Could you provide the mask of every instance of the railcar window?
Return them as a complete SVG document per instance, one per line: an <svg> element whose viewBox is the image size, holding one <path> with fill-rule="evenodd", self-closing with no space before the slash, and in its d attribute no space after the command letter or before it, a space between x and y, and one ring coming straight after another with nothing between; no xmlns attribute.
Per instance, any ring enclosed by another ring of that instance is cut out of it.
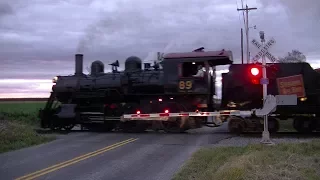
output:
<svg viewBox="0 0 320 180"><path fill-rule="evenodd" d="M192 77L197 74L199 66L205 67L204 66L204 62L184 62L182 65L182 76L185 77Z"/></svg>

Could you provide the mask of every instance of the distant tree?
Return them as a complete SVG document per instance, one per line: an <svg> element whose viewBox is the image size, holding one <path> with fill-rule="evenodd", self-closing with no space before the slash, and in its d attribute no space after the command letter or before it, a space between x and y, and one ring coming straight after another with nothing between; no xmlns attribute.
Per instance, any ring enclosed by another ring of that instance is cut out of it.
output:
<svg viewBox="0 0 320 180"><path fill-rule="evenodd" d="M288 52L288 55L284 57L279 57L278 62L281 63L293 63L306 62L306 56L298 50L292 50L292 52Z"/></svg>

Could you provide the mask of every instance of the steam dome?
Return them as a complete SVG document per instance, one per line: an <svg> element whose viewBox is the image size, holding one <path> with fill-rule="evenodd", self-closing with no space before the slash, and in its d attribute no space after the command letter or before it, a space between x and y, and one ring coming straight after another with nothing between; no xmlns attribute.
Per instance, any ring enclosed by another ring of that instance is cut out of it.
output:
<svg viewBox="0 0 320 180"><path fill-rule="evenodd" d="M127 58L125 62L125 71L135 71L142 70L142 60L139 58L135 56L130 56L132 57Z"/></svg>
<svg viewBox="0 0 320 180"><path fill-rule="evenodd" d="M93 62L92 61L91 68L91 75L95 76L99 74L104 73L104 66L103 62L102 62L98 60Z"/></svg>

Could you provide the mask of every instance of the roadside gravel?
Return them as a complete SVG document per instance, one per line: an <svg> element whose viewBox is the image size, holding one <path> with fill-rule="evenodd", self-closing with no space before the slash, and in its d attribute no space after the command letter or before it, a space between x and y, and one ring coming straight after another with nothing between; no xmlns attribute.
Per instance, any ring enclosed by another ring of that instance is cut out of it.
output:
<svg viewBox="0 0 320 180"><path fill-rule="evenodd" d="M232 138L225 139L217 143L210 146L211 147L231 146L238 146L236 147L246 146L252 144L260 144L261 138L245 137L230 137ZM320 139L315 137L313 138L274 138L270 140L276 144L283 143L297 143L308 142L313 140Z"/></svg>

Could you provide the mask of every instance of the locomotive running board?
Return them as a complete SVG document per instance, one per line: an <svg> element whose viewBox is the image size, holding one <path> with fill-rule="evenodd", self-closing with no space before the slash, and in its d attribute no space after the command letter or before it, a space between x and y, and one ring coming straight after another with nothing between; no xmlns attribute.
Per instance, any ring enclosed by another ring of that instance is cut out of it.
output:
<svg viewBox="0 0 320 180"><path fill-rule="evenodd" d="M236 116L247 117L254 116L263 117L261 116L267 115L275 111L278 102L277 101L277 97L276 97L272 95L268 95L265 101L264 105L262 109L255 109L248 111L233 110L229 110L210 112L192 112L170 113L163 113L141 114L125 114L121 117L121 121L136 120L156 120L165 121L169 120L170 117L204 117L225 116ZM278 103L281 105L284 105L283 101L282 103Z"/></svg>

